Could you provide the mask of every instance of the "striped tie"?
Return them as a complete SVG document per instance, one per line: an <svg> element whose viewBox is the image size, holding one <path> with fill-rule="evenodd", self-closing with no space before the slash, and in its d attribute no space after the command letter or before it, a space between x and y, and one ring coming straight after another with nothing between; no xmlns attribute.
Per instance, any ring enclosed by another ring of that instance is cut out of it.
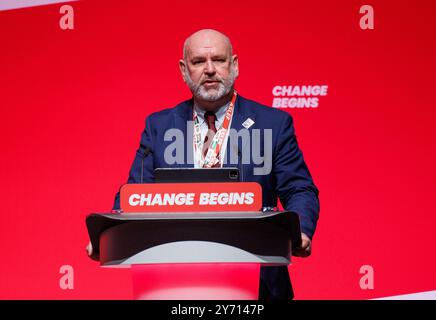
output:
<svg viewBox="0 0 436 320"><path fill-rule="evenodd" d="M208 130L204 140L203 149L203 154L205 158L210 145L217 131L215 124L217 118L216 117L215 113L214 113L210 111L206 111L204 115L205 120L208 126ZM220 163L218 162L212 167L220 167Z"/></svg>

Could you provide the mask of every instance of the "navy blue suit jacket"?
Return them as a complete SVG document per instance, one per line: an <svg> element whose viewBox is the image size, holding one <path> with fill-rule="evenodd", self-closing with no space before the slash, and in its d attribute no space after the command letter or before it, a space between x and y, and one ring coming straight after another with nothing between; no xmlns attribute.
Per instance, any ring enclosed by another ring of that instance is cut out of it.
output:
<svg viewBox="0 0 436 320"><path fill-rule="evenodd" d="M319 212L318 190L315 186L296 139L292 117L287 113L281 110L268 107L238 95L236 100L233 118L230 127L238 131L244 128L242 124L248 117L255 122L248 130L251 137L254 129L270 129L272 134L272 161L271 172L266 175L254 175L253 168L265 166L261 164L255 164L249 156L250 164L243 160L243 154L235 166L229 158L232 149L246 153L247 147L242 139L228 139L227 144L225 167L239 167L242 180L248 182L257 182L262 186L263 194L263 207L275 207L279 198L285 209L297 213L300 218L302 232L312 238L316 228ZM142 174L144 183L154 182L153 172L155 168L175 167L193 167L192 158L192 134L188 134L187 122L192 120L193 98L181 103L173 108L167 109L151 114L146 120L145 126L138 149L129 174L128 183L140 183ZM268 292L262 295L274 298L287 298L293 294L286 267L264 267L261 271L261 286ZM165 141L165 134L168 130L177 128L185 135L183 160L179 163L167 164L164 159L165 149L174 141ZM260 154L263 155L263 135L260 133ZM119 192L115 198L114 209L119 209ZM153 151L144 158L144 153L148 149Z"/></svg>

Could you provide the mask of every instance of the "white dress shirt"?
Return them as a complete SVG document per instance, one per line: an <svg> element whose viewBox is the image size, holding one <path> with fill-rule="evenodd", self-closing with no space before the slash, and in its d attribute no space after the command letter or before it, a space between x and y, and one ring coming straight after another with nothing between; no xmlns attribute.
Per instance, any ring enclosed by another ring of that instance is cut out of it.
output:
<svg viewBox="0 0 436 320"><path fill-rule="evenodd" d="M208 126L206 121L204 115L206 111L199 107L194 101L194 108L197 113L198 118L200 126L201 141L204 141L206 135L208 130ZM228 103L218 108L218 109L215 113L216 117L215 126L218 131L223 123L227 109L230 103L229 101ZM229 129L224 139L222 147L220 153L220 164L222 168L222 165L226 150L228 137L229 133ZM194 149L194 164L195 168L201 168L196 158L196 154ZM229 128L230 130L232 118L229 124Z"/></svg>

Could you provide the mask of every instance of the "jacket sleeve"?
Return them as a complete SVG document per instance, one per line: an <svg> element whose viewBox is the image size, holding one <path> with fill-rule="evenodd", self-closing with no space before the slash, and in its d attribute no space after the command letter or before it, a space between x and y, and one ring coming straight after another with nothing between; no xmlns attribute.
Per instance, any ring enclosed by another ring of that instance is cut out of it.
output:
<svg viewBox="0 0 436 320"><path fill-rule="evenodd" d="M141 183L141 173L143 183L149 183L154 181L154 174L153 151L152 124L152 118L150 115L145 122L145 128L141 136L140 144L138 149L137 149L135 157L131 166L127 183L131 184L136 183ZM115 196L113 207L113 210L117 210L120 209L120 191L118 191Z"/></svg>
<svg viewBox="0 0 436 320"><path fill-rule="evenodd" d="M319 200L318 196L319 192L313 181L307 166L303 158L302 152L299 148L296 137L292 118L289 114L285 114L279 132L274 152L273 165L273 171L276 181L276 191L283 206L286 210L297 213L300 217L301 231L311 238L313 237L316 227L319 215Z"/></svg>

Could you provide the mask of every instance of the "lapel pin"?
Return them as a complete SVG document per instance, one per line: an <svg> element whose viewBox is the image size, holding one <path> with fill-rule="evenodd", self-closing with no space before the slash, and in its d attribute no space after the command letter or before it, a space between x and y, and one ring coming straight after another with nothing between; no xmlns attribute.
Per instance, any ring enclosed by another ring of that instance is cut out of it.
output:
<svg viewBox="0 0 436 320"><path fill-rule="evenodd" d="M250 118L247 118L242 124L242 126L246 128L247 129L251 127L255 122Z"/></svg>

